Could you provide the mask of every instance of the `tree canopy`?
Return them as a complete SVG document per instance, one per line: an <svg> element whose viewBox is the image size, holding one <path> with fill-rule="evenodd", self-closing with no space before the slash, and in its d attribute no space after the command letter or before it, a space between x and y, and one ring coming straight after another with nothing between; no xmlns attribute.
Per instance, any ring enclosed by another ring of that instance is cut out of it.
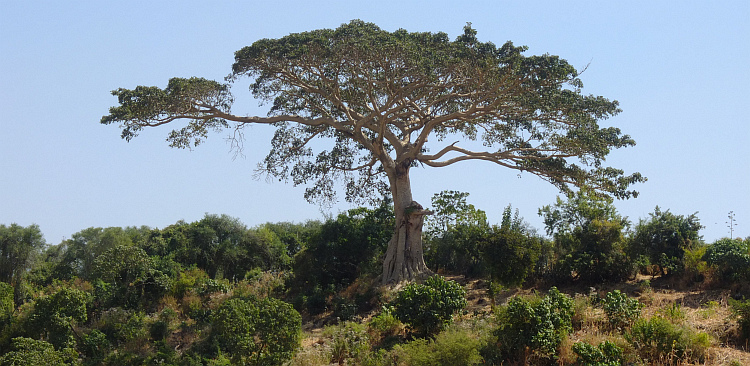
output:
<svg viewBox="0 0 750 366"><path fill-rule="evenodd" d="M123 138L130 140L144 129L184 120L166 137L172 147L187 148L199 145L212 130L231 130L236 142L241 140L244 127L250 124L273 124L276 129L269 153L259 166L260 173L308 186L305 196L311 202L324 202L335 199L334 181L344 182L346 200L362 202L389 192L394 200L397 229L385 261L396 261L386 271L393 280L425 270L421 256L421 225L425 212L413 204L408 170L417 164L440 168L463 161L480 160L539 176L563 190L584 185L621 199L636 195L629 185L646 180L638 172L627 176L622 170L602 165L611 149L635 145L633 140L615 127L600 127L597 122L620 113L618 103L599 96L583 95L579 72L565 60L554 55L525 56L526 47L516 47L510 41L501 46L477 40L476 32L469 23L453 42L445 33L388 31L357 19L338 28L296 33L277 39L262 39L236 52L231 74L222 82L196 78L171 78L166 88L140 86L112 91L121 105L113 107L100 123L120 125ZM229 87L240 77L250 77L252 96L270 105L267 117L234 115L231 107L234 99ZM316 139L325 139L329 144L313 144ZM475 150L473 141L481 143L483 150ZM407 248L414 249L404 257Z"/></svg>

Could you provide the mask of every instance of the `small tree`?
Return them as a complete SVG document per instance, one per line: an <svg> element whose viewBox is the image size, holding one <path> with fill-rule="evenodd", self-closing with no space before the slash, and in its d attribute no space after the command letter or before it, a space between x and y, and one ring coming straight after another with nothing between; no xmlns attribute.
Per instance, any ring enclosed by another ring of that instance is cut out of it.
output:
<svg viewBox="0 0 750 366"><path fill-rule="evenodd" d="M10 226L0 225L0 282L5 282L11 284L14 288L16 305L21 305L24 300L24 296L22 296L21 285L24 278L31 268L34 260L45 248L47 245L39 228L36 224L25 227L15 224L11 224Z"/></svg>
<svg viewBox="0 0 750 366"><path fill-rule="evenodd" d="M601 196L590 190L584 189L568 196L567 202L558 198L556 204L543 207L539 213L543 216L548 234L554 235L556 256L556 261L553 265L553 278L558 281L575 280L591 283L598 283L608 281L620 281L629 277L633 271L632 265L625 252L627 242L623 234L624 229L628 226L628 221L617 213L611 198Z"/></svg>
<svg viewBox="0 0 750 366"><path fill-rule="evenodd" d="M227 352L231 357L233 364L254 365L280 365L292 358L300 344L301 336L301 316L290 305L279 300L271 298L257 299L249 299L233 298L224 303L213 313L211 335L222 351Z"/></svg>
<svg viewBox="0 0 750 366"><path fill-rule="evenodd" d="M232 72L225 83L199 78L171 78L166 88L138 86L134 89L121 88L113 91L120 105L112 108L100 123L120 125L123 138L130 140L145 128L185 121L185 126L175 128L167 137L172 147L187 148L198 145L213 130L232 129L240 139L245 125L264 124L276 126L271 151L260 166L260 172L299 184L310 184L304 196L313 203L335 199L333 181L342 180L348 201L373 200L377 193L390 193L394 203L395 229L384 259L382 281L387 283L416 278L428 272L422 253L422 223L427 212L412 198L410 169L419 164L440 168L464 161L479 160L539 176L566 191L572 186L588 185L623 199L636 194L627 187L645 179L638 173L626 177L621 170L601 165L611 149L635 145L633 140L615 127L600 128L597 122L619 113L618 102L583 94L579 72L564 59L550 55L524 57L525 47L515 47L510 41L499 47L490 42L480 42L470 24L454 42L444 33L410 33L405 30L385 31L370 23L355 20L336 29L324 29L292 34L279 39L262 39L236 52ZM267 117L233 115L230 83L244 76L254 79L250 89L255 97L271 104ZM459 141L480 141L488 149L475 151ZM326 138L330 143L315 154L312 141Z"/></svg>
<svg viewBox="0 0 750 366"><path fill-rule="evenodd" d="M88 294L82 291L64 287L52 295L40 297L35 301L33 313L28 318L25 331L36 336L40 336L59 349L75 347L74 326L85 322L88 318L87 312Z"/></svg>
<svg viewBox="0 0 750 366"><path fill-rule="evenodd" d="M494 332L499 349L494 351L495 355L489 354L488 358L498 357L497 363L507 360L512 362L519 361L526 365L528 356L548 358L554 355L557 348L564 338L572 329L573 304L570 298L553 287L545 297L537 298L513 297L501 311L498 318L499 326Z"/></svg>
<svg viewBox="0 0 750 366"><path fill-rule="evenodd" d="M465 291L457 282L445 280L442 276L435 275L425 280L424 284L411 283L404 287L398 294L393 303L396 318L409 326L413 334L419 337L433 336L450 324L455 313L461 310L466 306Z"/></svg>
<svg viewBox="0 0 750 366"><path fill-rule="evenodd" d="M12 340L12 346L13 350L0 357L0 366L15 366L19 365L30 366L60 366L73 365L74 363L69 354L65 352L56 350L53 345L45 341L28 338L19 337Z"/></svg>
<svg viewBox="0 0 750 366"><path fill-rule="evenodd" d="M651 264L657 264L663 274L673 273L682 270L684 251L692 249L702 241L698 231L703 228L695 214L687 216L675 215L668 210L663 211L657 206L648 220L641 219L635 228L635 232L632 238L631 244L634 255L642 255L649 259Z"/></svg>
<svg viewBox="0 0 750 366"><path fill-rule="evenodd" d="M750 276L750 240L734 239L723 238L715 242L707 248L703 258L708 264L716 267L721 275L722 279L736 281L746 279Z"/></svg>

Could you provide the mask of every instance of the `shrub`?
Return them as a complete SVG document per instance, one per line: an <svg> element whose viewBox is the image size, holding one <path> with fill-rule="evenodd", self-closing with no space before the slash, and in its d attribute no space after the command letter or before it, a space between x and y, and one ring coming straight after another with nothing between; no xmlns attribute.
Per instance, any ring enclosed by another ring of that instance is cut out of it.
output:
<svg viewBox="0 0 750 366"><path fill-rule="evenodd" d="M747 278L750 266L750 252L748 247L748 243L740 239L731 239L725 238L717 241L707 248L704 258L709 265L716 266L722 279L735 281Z"/></svg>
<svg viewBox="0 0 750 366"><path fill-rule="evenodd" d="M733 314L737 319L738 323L740 327L741 335L743 339L750 339L750 300L737 300L730 298L729 303Z"/></svg>
<svg viewBox="0 0 750 366"><path fill-rule="evenodd" d="M340 325L331 327L324 330L324 334L331 337L331 363L343 364L344 360L352 359L356 365L361 363L358 361L365 357L370 350L369 338L365 327L357 323L350 322L346 322Z"/></svg>
<svg viewBox="0 0 750 366"><path fill-rule="evenodd" d="M145 321L145 316L143 313L119 308L112 308L102 313L98 321L98 329L106 335L108 340L119 347L130 344L137 348L139 344L144 343L148 340L149 334Z"/></svg>
<svg viewBox="0 0 750 366"><path fill-rule="evenodd" d="M641 309L643 306L637 299L631 298L618 290L614 290L606 295L602 302L602 307L612 328L621 330L631 325L634 321L640 317Z"/></svg>
<svg viewBox="0 0 750 366"><path fill-rule="evenodd" d="M641 358L649 360L663 360L671 358L688 361L699 361L703 360L711 343L710 337L704 333L698 333L693 330L683 326L674 325L662 317L655 316L648 320L640 319L634 323L629 334L624 335L626 339L635 348Z"/></svg>
<svg viewBox="0 0 750 366"><path fill-rule="evenodd" d="M73 364L71 356L64 351L57 351L52 344L41 340L37 340L19 337L12 340L14 350L7 353L0 357L0 366L7 366L23 365L32 366L63 366Z"/></svg>
<svg viewBox="0 0 750 366"><path fill-rule="evenodd" d="M578 342L572 345L573 352L578 356L578 364L582 366L619 366L622 362L622 349L615 344L609 341L605 341L597 346L594 346L584 342Z"/></svg>
<svg viewBox="0 0 750 366"><path fill-rule="evenodd" d="M270 298L260 299L251 299L233 298L223 303L213 314L211 335L220 349L231 355L232 362L236 364L263 365L279 365L289 360L293 356L300 344L301 328L301 316L290 305L279 300Z"/></svg>
<svg viewBox="0 0 750 366"><path fill-rule="evenodd" d="M499 314L499 326L494 332L499 349L487 349L487 358L495 359L499 363L506 360L527 362L526 358L530 355L537 357L548 358L555 354L557 347L572 329L573 303L570 298L553 287L544 298L530 298L516 297L510 300L507 306L502 309Z"/></svg>
<svg viewBox="0 0 750 366"><path fill-rule="evenodd" d="M662 274L670 274L682 272L683 268L684 251L691 248L700 242L699 230L703 228L695 214L687 216L673 214L669 210L663 211L657 206L648 220L641 219L636 226L631 245L634 256L641 255L646 256L650 263L658 265Z"/></svg>
<svg viewBox="0 0 750 366"><path fill-rule="evenodd" d="M394 311L392 307L388 306L384 306L380 314L373 317L368 324L368 329L374 341L379 342L387 342L387 340L395 338L402 328L403 324L393 314Z"/></svg>
<svg viewBox="0 0 750 366"><path fill-rule="evenodd" d="M72 328L76 323L84 323L87 319L87 303L89 299L88 294L82 291L70 288L62 288L54 294L38 298L34 305L34 310L28 320L27 330L30 334L39 335L46 339L58 349L69 347L75 345L75 340Z"/></svg>
<svg viewBox="0 0 750 366"><path fill-rule="evenodd" d="M4 282L0 282L0 333L5 325L10 323L11 318L15 309L14 300L14 291L13 287L9 284Z"/></svg>
<svg viewBox="0 0 750 366"><path fill-rule="evenodd" d="M418 339L404 345L399 345L394 348L394 352L399 361L403 361L406 365L421 366L440 366L471 365L480 364L482 360L479 349L480 345L480 341L463 331L456 329L450 329L437 335L434 340Z"/></svg>
<svg viewBox="0 0 750 366"><path fill-rule="evenodd" d="M398 293L393 305L396 318L408 325L413 334L419 337L430 336L436 334L452 322L452 315L466 307L465 290L457 282L445 280L442 276L436 275L429 278L422 284L413 283L406 286Z"/></svg>
<svg viewBox="0 0 750 366"><path fill-rule="evenodd" d="M86 364L96 365L101 364L104 359L109 352L111 345L105 334L98 330L94 329L88 334L83 336L81 348L86 358Z"/></svg>

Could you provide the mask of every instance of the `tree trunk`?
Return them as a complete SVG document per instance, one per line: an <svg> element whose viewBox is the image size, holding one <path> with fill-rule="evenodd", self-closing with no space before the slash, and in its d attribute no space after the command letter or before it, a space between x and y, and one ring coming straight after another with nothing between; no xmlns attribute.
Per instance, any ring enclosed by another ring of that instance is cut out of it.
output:
<svg viewBox="0 0 750 366"><path fill-rule="evenodd" d="M422 206L412 200L412 196L408 173L408 167L391 180L391 189L394 201L395 225L394 233L388 245L383 266L382 285L394 284L404 281L416 280L431 274L424 261L422 239L422 232L424 217L432 212L424 210Z"/></svg>

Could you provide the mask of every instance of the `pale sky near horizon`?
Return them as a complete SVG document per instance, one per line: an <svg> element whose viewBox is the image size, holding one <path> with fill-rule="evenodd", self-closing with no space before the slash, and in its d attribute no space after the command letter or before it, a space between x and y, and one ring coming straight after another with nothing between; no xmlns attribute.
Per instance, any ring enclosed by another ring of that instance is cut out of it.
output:
<svg viewBox="0 0 750 366"><path fill-rule="evenodd" d="M613 151L606 163L631 173L638 170L650 180L634 187L641 193L638 198L614 202L620 213L635 222L653 212L655 206L683 216L698 212L707 242L729 235L727 213L732 210L737 218L734 237L750 237L750 119L746 110L750 107L750 2L744 1L470 1L466 2L432 1L141 1L119 2L89 1L0 1L0 224L39 225L50 245L88 227L135 226L165 227L179 220L198 221L207 213L231 215L252 227L267 222L312 220L353 207L343 202L326 211L303 200L304 187L253 179L253 169L267 154L272 128L257 126L246 130L244 157L234 159L224 134L215 134L193 151L170 149L164 141L169 128L147 130L129 144L120 138L117 127L98 124L100 119L116 101L110 90L145 85L165 86L169 78L197 76L220 80L230 72L234 52L258 39L282 37L290 33L337 26L357 18L390 30L446 32L453 40L470 21L481 39L500 45L509 40L530 47L526 54L557 54L584 71L584 92L618 100L624 112L601 123L618 127L635 139L637 146ZM414 168L411 176L415 199L427 206L433 194L448 189L469 192L469 202L486 211L492 224L500 221L503 208L510 204L535 228L545 231L536 210L555 201L558 190L538 178L486 163L466 163L444 168ZM244 82L233 87L236 114L264 115L267 111L253 100Z"/></svg>

